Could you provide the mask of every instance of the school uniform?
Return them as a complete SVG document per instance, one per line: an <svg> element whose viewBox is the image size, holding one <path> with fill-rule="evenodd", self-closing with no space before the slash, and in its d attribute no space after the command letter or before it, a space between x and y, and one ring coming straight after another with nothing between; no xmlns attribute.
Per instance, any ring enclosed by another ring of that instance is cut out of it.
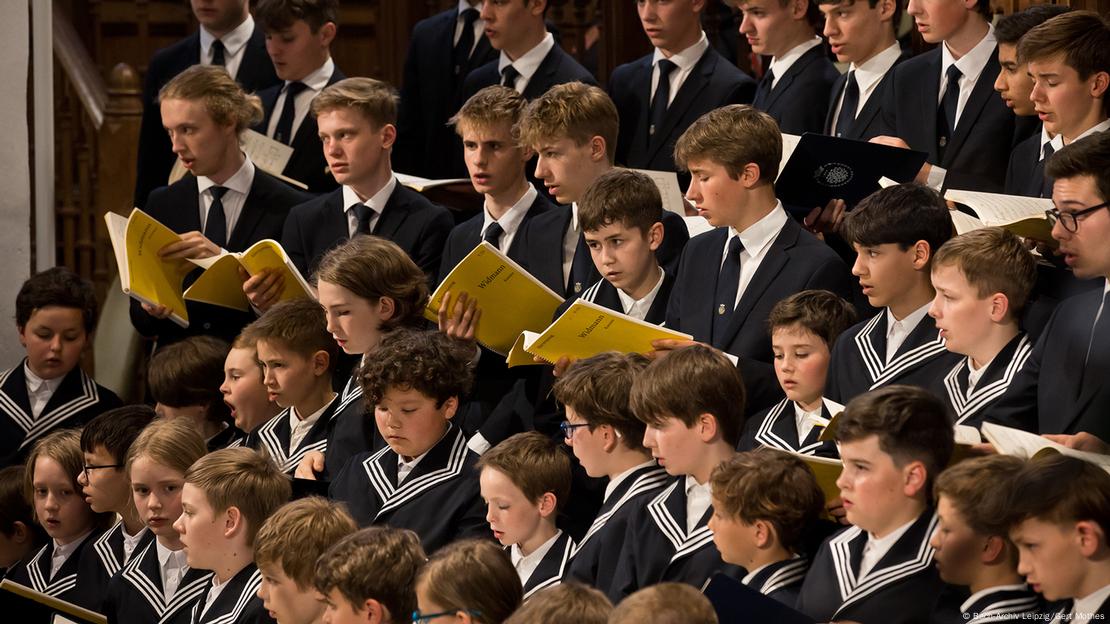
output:
<svg viewBox="0 0 1110 624"><path fill-rule="evenodd" d="M858 527L851 526L832 536L819 549L803 583L796 605L797 609L818 621L844 620L896 624L926 623L934 607L937 595L944 586L933 563L934 550L928 543L936 524L936 517L932 511L927 511L907 526L865 575L860 574L869 538L869 534Z"/></svg>
<svg viewBox="0 0 1110 624"><path fill-rule="evenodd" d="M1013 585L991 587L972 594L960 604L958 610L941 613L936 610L930 620L931 624L957 624L967 622L975 624L1021 620L1027 618L1044 621L1043 617L1034 618L1033 614L1044 614L1045 600L1038 594L1032 591L1025 583Z"/></svg>
<svg viewBox="0 0 1110 624"><path fill-rule="evenodd" d="M972 426L978 428L991 404L1003 395L1032 353L1033 343L1026 333L1019 333L985 366L977 371L972 371L969 357L961 358L951 369L935 382L930 389L944 401L954 424Z"/></svg>
<svg viewBox="0 0 1110 624"><path fill-rule="evenodd" d="M357 234L359 221L356 208L358 204L368 205L377 215L370 220L369 233L391 240L399 245L431 277L438 270L445 240L455 221L448 210L431 202L418 193L400 184L395 176L373 197L362 203L350 187L341 187L332 192L293 207L281 235L282 246L302 275L311 275L324 254Z"/></svg>
<svg viewBox="0 0 1110 624"><path fill-rule="evenodd" d="M864 320L840 335L834 345L831 354L825 396L839 403L845 403L856 396L883 386L895 384L913 385L928 389L964 357L947 351L933 319L927 315L927 305L898 322L900 329L894 325L888 309L884 309L870 319ZM889 354L888 341L894 338L896 331L905 337L894 352Z"/></svg>
<svg viewBox="0 0 1110 624"><path fill-rule="evenodd" d="M574 543L569 534L563 531L559 532L534 552L526 556L521 554L519 547L515 544L506 549L509 553L510 559L520 576L525 600L537 592L557 585L561 582L569 564L574 550Z"/></svg>
<svg viewBox="0 0 1110 624"><path fill-rule="evenodd" d="M388 446L375 453L365 453L351 457L331 483L328 497L345 503L354 519L362 526L381 524L412 530L419 536L426 552L432 552L453 540L469 537L490 537L490 529L485 519L486 508L479 491L478 472L474 467L479 455L467 449L465 438L457 427L450 425L443 438L426 453L403 479L398 482L400 456Z"/></svg>
<svg viewBox="0 0 1110 624"><path fill-rule="evenodd" d="M262 573L251 561L247 566L227 580L221 589L217 589L213 586L214 576L205 587L200 596L193 605L189 624L247 624L273 622L263 605L262 599L257 596L258 589L261 583ZM215 597L209 598L216 592Z"/></svg>
<svg viewBox="0 0 1110 624"><path fill-rule="evenodd" d="M134 205L145 210L148 196L154 189L165 185L176 158L162 122L158 94L162 87L184 70L196 64L213 64L213 37L202 28L171 46L158 50L151 59L147 68L142 97L143 109L139 137ZM240 85L250 94L280 83L265 47L265 35L249 15L241 25L221 39L226 49L225 66Z"/></svg>
<svg viewBox="0 0 1110 624"><path fill-rule="evenodd" d="M326 452L330 421L343 404L340 395L336 394L324 407L310 415L294 415L292 407L286 408L258 428L248 436L246 446L264 453L271 458L280 469L287 474L292 475L297 466L308 452ZM302 438L292 445L294 427L303 424L305 420L312 420L307 431L302 433Z"/></svg>
<svg viewBox="0 0 1110 624"><path fill-rule="evenodd" d="M87 554L79 561L78 576L80 582L78 590L80 596L78 600L81 604L92 605L93 610L101 611L101 604L105 597L109 580L136 554L145 548L154 538L153 533L144 527L136 536L125 536L122 520L94 539Z"/></svg>
<svg viewBox="0 0 1110 624"><path fill-rule="evenodd" d="M212 572L190 568L180 559L185 551L172 553L152 539L145 547L135 553L117 575L113 576L108 585L103 612L108 619L109 624L125 624L133 622L157 622L161 624L187 624L191 620L193 606L211 583ZM178 585L167 595L165 579L171 574L176 570Z"/></svg>
<svg viewBox="0 0 1110 624"><path fill-rule="evenodd" d="M325 475L318 475L319 480L328 480L336 475L351 457L363 453L380 450L385 447L385 442L377 428L372 409L366 404L356 368L339 395L340 404L329 422L328 442L325 451Z"/></svg>
<svg viewBox="0 0 1110 624"><path fill-rule="evenodd" d="M820 37L815 37L797 46L781 56L772 59L767 72L757 87L752 104L775 119L783 133L800 135L806 132L820 132L824 130L831 90L840 73L828 58L824 42Z"/></svg>
<svg viewBox="0 0 1110 624"><path fill-rule="evenodd" d="M0 467L21 464L34 442L55 429L82 426L97 415L122 405L120 399L110 390L98 384L77 365L59 380L31 379L25 358L20 364L0 374ZM36 416L32 396L43 405Z"/></svg>
<svg viewBox="0 0 1110 624"><path fill-rule="evenodd" d="M860 65L851 64L848 71L837 78L830 91L830 98L824 133L828 135L865 141L882 134L881 119L885 85L891 78L891 68L911 57L897 42Z"/></svg>
<svg viewBox="0 0 1110 624"><path fill-rule="evenodd" d="M317 194L331 192L339 186L330 171L324 156L316 119L310 110L311 100L326 87L347 78L329 56L325 64L296 83L288 81L274 85L257 93L263 105L264 117L254 130L293 148L293 152L282 173L286 177L305 183L310 193ZM281 120L291 93L293 95L294 114L291 129L291 136L282 136Z"/></svg>
<svg viewBox="0 0 1110 624"><path fill-rule="evenodd" d="M747 420L738 447L738 451L750 451L760 447L766 447L804 455L813 455L834 458L840 457L834 441L822 441L818 439L833 416L844 410L843 406L828 399L823 400L818 414L808 414L796 403L788 399L784 399L771 408ZM806 432L804 436L799 434L804 427Z"/></svg>
<svg viewBox="0 0 1110 624"><path fill-rule="evenodd" d="M632 168L667 171L677 171L673 155L675 142L690 125L707 112L726 105L751 103L756 85L754 80L726 60L710 46L703 32L698 42L667 59L660 50L613 69L608 90L619 113L620 123L616 151L616 161ZM666 103L661 106L653 102L656 96L667 96ZM683 173L682 177L688 182L689 174Z"/></svg>
<svg viewBox="0 0 1110 624"><path fill-rule="evenodd" d="M248 434L239 429L233 425L227 425L217 434L206 440L206 446L209 452L226 448L236 448L246 445Z"/></svg>
<svg viewBox="0 0 1110 624"><path fill-rule="evenodd" d="M492 60L471 71L464 81L461 101L465 101L484 87L500 84L514 89L529 101L546 93L553 86L574 81L596 86L596 79L556 43L551 33L546 33L542 41L514 62L502 51L496 60ZM512 80L506 79L506 67L514 68L508 75L517 74Z"/></svg>
<svg viewBox="0 0 1110 624"><path fill-rule="evenodd" d="M1094 622L1107 620L1110 615L1110 584L1083 598L1065 601L1063 607L1050 619L1051 624L1063 624L1067 622L1084 621ZM1081 616L1089 619L1083 620L1078 618Z"/></svg>
<svg viewBox="0 0 1110 624"><path fill-rule="evenodd" d="M204 232L213 226L207 221L215 203L214 188L227 188L220 201L224 211L226 241L222 248L231 252L244 251L259 240L279 238L290 208L310 197L259 169L246 157L240 170L220 186L207 178L199 178L189 175L169 186L153 190L145 212L178 235L193 231ZM211 335L231 342L246 324L254 320L254 313L186 300L190 327L182 328L171 321L157 319L146 313L139 302L133 299L130 303L130 317L135 328L142 336L157 337L160 347L193 335ZM203 271L198 268L185 278L184 287L188 287ZM237 217L235 207L239 206Z"/></svg>
<svg viewBox="0 0 1110 624"><path fill-rule="evenodd" d="M94 604L81 601L89 599L78 588L78 573L81 559L87 556L93 542L102 534L98 531L90 531L86 536L60 548L63 553L68 551L68 556L52 575L52 559L58 549L54 540L50 540L28 560L19 564L9 572L5 579L25 586L47 595L91 609L98 607L100 603Z"/></svg>
<svg viewBox="0 0 1110 624"><path fill-rule="evenodd" d="M1032 197L1051 197L1052 181L1047 179L1044 172L1046 156L1054 153L1055 148L1051 146L1052 140L1042 128L1039 132L1019 143L1012 151L1008 163L1003 190L1005 194Z"/></svg>
<svg viewBox="0 0 1110 624"><path fill-rule="evenodd" d="M796 604L799 593L811 561L806 557L796 556L792 558L765 565L745 575L741 582L765 595L793 608Z"/></svg>

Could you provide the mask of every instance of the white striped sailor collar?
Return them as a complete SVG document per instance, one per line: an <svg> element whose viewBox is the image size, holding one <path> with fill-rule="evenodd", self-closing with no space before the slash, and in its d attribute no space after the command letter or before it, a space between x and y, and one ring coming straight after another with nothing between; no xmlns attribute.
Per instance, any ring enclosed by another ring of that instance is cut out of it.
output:
<svg viewBox="0 0 1110 624"><path fill-rule="evenodd" d="M319 436L333 417L346 403L341 401L337 393L325 408L319 419L311 428L295 451L290 454L286 441L291 433L289 422L291 408L287 408L258 428L258 438L260 443L284 472L293 471L304 456L311 451L325 452L328 438ZM355 399L349 397L348 401Z"/></svg>
<svg viewBox="0 0 1110 624"><path fill-rule="evenodd" d="M653 522L675 550L670 560L672 562L695 552L704 546L712 543L712 533L707 526L708 520L712 513L712 505L707 509L692 532L687 533L685 477L676 477L668 488L664 490L647 505L647 511Z"/></svg>
<svg viewBox="0 0 1110 624"><path fill-rule="evenodd" d="M444 482L457 478L463 471L468 453L465 437L457 427L449 423L447 432L399 486L395 486L398 454L386 446L363 461L363 468L375 493L382 503L377 513L377 517L409 502L424 492Z"/></svg>
<svg viewBox="0 0 1110 624"><path fill-rule="evenodd" d="M123 558L123 551L124 529L122 520L117 520L116 524L96 538L92 545L94 551L104 570L111 576L121 569L124 563ZM140 535L146 530L145 527L139 534Z"/></svg>
<svg viewBox="0 0 1110 624"><path fill-rule="evenodd" d="M961 604L960 610L964 615L964 622L988 622L996 618L1000 621L1004 619L1005 614L1028 612L1037 609L1041 602L1040 596L1031 590L1026 583L1014 584L991 587L977 591Z"/></svg>
<svg viewBox="0 0 1110 624"><path fill-rule="evenodd" d="M800 584L804 578L809 566L809 559L796 554L794 557L764 565L748 573L741 582L765 595L769 595L774 592L791 586Z"/></svg>
<svg viewBox="0 0 1110 624"><path fill-rule="evenodd" d="M576 550L575 545L569 534L561 532L555 537L548 549L525 583L524 599L528 598L537 592L560 583L565 575L566 570Z"/></svg>
<svg viewBox="0 0 1110 624"><path fill-rule="evenodd" d="M793 441L797 439L797 431L794 408L794 402L789 399L784 399L771 408L761 423L755 435L756 441L769 447L806 455L813 455L824 446L829 443L816 439L822 428L815 426L806 440L799 440L796 446ZM827 419L844 410L843 406L827 398L822 398L822 416Z"/></svg>
<svg viewBox="0 0 1110 624"><path fill-rule="evenodd" d="M940 354L946 353L945 342L931 317L926 316L916 325L903 342L895 356L887 363L885 356L886 334L887 329L886 320L887 312L884 310L873 317L854 337L854 341L872 382L870 389L874 389L889 382L896 377Z"/></svg>
<svg viewBox="0 0 1110 624"><path fill-rule="evenodd" d="M575 553L579 550L598 532L606 525L609 519L623 508L630 500L643 493L662 486L670 479L665 470L658 466L653 460L639 465L618 476L615 484L612 482L607 486L604 501L600 510L586 533L576 546Z"/></svg>
<svg viewBox="0 0 1110 624"><path fill-rule="evenodd" d="M208 587L213 576L211 572L186 567L177 590L167 603L161 578L162 550L166 551L168 558L170 551L165 548L155 539L128 561L121 573L122 579L133 587L159 617L159 623L167 621L183 608L192 605Z"/></svg>
<svg viewBox="0 0 1110 624"><path fill-rule="evenodd" d="M201 615L200 611L204 609L205 598L206 592L202 592L200 599L194 604L193 621L199 624L232 624L238 621L242 613L252 600L257 599L257 592L261 582L261 573L252 563L241 570L224 583L220 593L207 611ZM209 592L215 585L215 576L207 585Z"/></svg>
<svg viewBox="0 0 1110 624"><path fill-rule="evenodd" d="M81 548L94 535L91 530L83 536L61 547L69 550L66 560L59 569L58 574L51 579L51 565L56 546L53 540L48 541L36 554L26 566L32 589L51 596L58 596L76 587L77 583L76 565L77 561L74 557ZM67 574L61 574L68 567L74 571Z"/></svg>
<svg viewBox="0 0 1110 624"><path fill-rule="evenodd" d="M20 449L35 441L39 437L60 423L99 401L99 393L95 382L77 366L64 377L37 419L32 415L24 374L25 361L20 365L5 372L0 378L0 411L9 416L14 423L24 431L25 437L20 445ZM74 396L62 403L56 403L67 393L65 389L72 385L76 385ZM28 399L24 405L19 399ZM20 386L9 386L16 382Z"/></svg>
<svg viewBox="0 0 1110 624"><path fill-rule="evenodd" d="M964 371L969 371L969 358L962 358L945 376L943 382L948 399L957 417L956 424L960 424L981 410L1003 394L1031 355L1033 346L1027 334L1019 333L983 369L979 382L969 395L966 389L969 383Z"/></svg>

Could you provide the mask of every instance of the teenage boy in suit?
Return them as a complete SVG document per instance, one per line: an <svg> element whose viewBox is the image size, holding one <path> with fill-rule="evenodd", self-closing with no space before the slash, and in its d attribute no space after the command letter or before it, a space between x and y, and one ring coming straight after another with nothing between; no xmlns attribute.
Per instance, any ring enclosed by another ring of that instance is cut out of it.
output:
<svg viewBox="0 0 1110 624"><path fill-rule="evenodd" d="M620 115L616 161L632 168L677 172L673 157L674 143L690 124L704 113L723 105L751 103L756 82L725 59L711 47L701 27L701 16L706 4L705 0L685 0L669 1L647 0L636 4L641 23L654 49L653 53L613 69L608 89ZM679 180L682 187L686 186L686 180Z"/></svg>
<svg viewBox="0 0 1110 624"><path fill-rule="evenodd" d="M143 110L138 147L137 172L134 205L143 208L151 191L165 185L174 163L172 147L162 126L158 95L164 85L187 68L197 64L222 66L248 92L253 93L279 83L274 67L266 53L263 31L256 27L249 11L249 0L231 0L223 2L191 0L192 13L199 24L198 31L178 42L155 53L148 66L143 91Z"/></svg>
<svg viewBox="0 0 1110 624"><path fill-rule="evenodd" d="M823 41L815 32L821 16L816 4L805 0L739 0L736 4L744 15L738 31L746 37L754 53L772 56L771 61L757 88L752 105L772 116L784 133L822 132L825 126L830 94L839 73L828 57Z"/></svg>
<svg viewBox="0 0 1110 624"><path fill-rule="evenodd" d="M317 194L333 191L338 185L328 169L323 153L314 116L310 114L311 100L326 87L346 77L331 58L330 46L336 36L338 0L319 0L313 3L302 0L264 0L257 5L256 16L266 36L266 49L282 82L258 93L264 108L263 120L254 130L293 148L293 153L282 174L307 185L310 192Z"/></svg>

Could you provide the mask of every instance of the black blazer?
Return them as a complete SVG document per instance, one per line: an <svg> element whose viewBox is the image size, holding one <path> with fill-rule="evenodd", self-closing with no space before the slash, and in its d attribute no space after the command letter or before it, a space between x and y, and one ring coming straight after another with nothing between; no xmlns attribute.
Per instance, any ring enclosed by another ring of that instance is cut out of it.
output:
<svg viewBox="0 0 1110 624"><path fill-rule="evenodd" d="M954 133L950 138L942 159L938 153L936 124L941 73L941 50L938 48L924 53L896 66L883 94L882 117L883 134L900 137L913 149L929 153L928 162L946 169L945 188L1002 192L1015 129L1015 117L992 87L1000 68L996 52L992 52L965 105Z"/></svg>
<svg viewBox="0 0 1110 624"><path fill-rule="evenodd" d="M345 404L340 395L336 394L296 448L291 453L289 449L291 430L289 423L290 408L285 409L249 434L245 444L250 448L265 453L284 472L289 475L293 474L297 466L307 453L312 452L326 453L329 440L328 435L332 429L331 421L338 411L344 408ZM361 396L347 400L362 399Z"/></svg>
<svg viewBox="0 0 1110 624"><path fill-rule="evenodd" d="M559 584L562 580L570 563L575 546L574 542L570 535L564 531L557 537L555 542L539 563L527 580L523 583L524 599L526 600L539 591Z"/></svg>
<svg viewBox="0 0 1110 624"><path fill-rule="evenodd" d="M47 595L91 609L99 608L99 599L96 604L82 603L84 595L78 588L78 573L81 559L90 555L92 544L102 533L94 530L81 542L64 562L55 575L51 577L51 560L54 550L54 543L51 539L28 560L22 561L9 571L5 579L25 586Z"/></svg>
<svg viewBox="0 0 1110 624"><path fill-rule="evenodd" d="M290 145L294 151L282 174L307 185L310 193L317 194L330 192L339 186L329 170L318 134L318 127L315 115L309 112L305 117L296 132ZM285 83L280 83L258 92L264 108L264 119L253 129L266 136L276 103ZM331 85L346 78L345 74L336 66L326 85Z"/></svg>
<svg viewBox="0 0 1110 624"><path fill-rule="evenodd" d="M165 185L176 158L172 152L171 143L163 126L157 97L161 88L179 73L192 66L200 63L201 46L199 32L195 32L190 36L156 52L148 65L143 93L143 110L138 148L137 171L134 205L141 208L145 207L148 196L153 190ZM257 23L247 43L235 78L247 92L252 93L280 83L265 47L265 35Z"/></svg>
<svg viewBox="0 0 1110 624"><path fill-rule="evenodd" d="M497 59L498 52L492 49L484 33L477 40L468 61L457 76L453 72L453 44L458 12L456 7L420 21L415 25L405 60L398 113L398 136L392 156L396 170L433 179L452 178L452 152L444 147L450 145L462 148L454 129L447 125L448 120L462 105L461 93L463 81L473 69Z"/></svg>
<svg viewBox="0 0 1110 624"><path fill-rule="evenodd" d="M840 73L828 58L826 46L823 42L806 52L778 79L774 89L767 93L757 90L753 103L754 107L762 110L775 119L783 133L800 135L806 132L822 132L825 127L831 90Z"/></svg>
<svg viewBox="0 0 1110 624"><path fill-rule="evenodd" d="M228 235L226 250L241 253L259 240L279 238L291 207L305 201L310 196L293 188L256 167L254 179L234 228ZM145 312L137 301L132 298L130 308L131 322L141 335L158 338L159 344L163 346L192 335L206 334L216 336L230 342L235 338L243 327L254 319L254 314L187 300L190 325L184 329L170 321L156 319ZM188 175L172 185L157 189L151 194L147 212L155 219L176 233L181 234L192 231L201 231L197 178ZM202 272L198 270L185 279L186 288Z"/></svg>
<svg viewBox="0 0 1110 624"><path fill-rule="evenodd" d="M593 75L568 54L556 43L544 58L536 71L528 82L522 94L526 99L531 100L542 95L554 85L578 81L591 85L598 84ZM498 70L498 57L470 72L464 81L462 102L484 87L500 84L501 76Z"/></svg>
<svg viewBox="0 0 1110 624"><path fill-rule="evenodd" d="M795 605L811 561L808 557L796 557L769 564L758 572L745 584L765 595L793 608Z"/></svg>
<svg viewBox="0 0 1110 624"><path fill-rule="evenodd" d="M779 403L746 421L738 447L739 451L750 451L760 447L767 447L804 455L813 455L834 458L840 458L835 442L830 441L822 441L818 439L825 428L814 426L805 440L798 440L795 405L793 401L785 398ZM842 410L843 406L823 400L822 407L822 417L830 421L834 415L829 408L830 403Z"/></svg>
<svg viewBox="0 0 1110 624"><path fill-rule="evenodd" d="M909 51L903 50L893 66L887 72L873 91L849 128L842 134L843 138L862 140L869 140L874 137L882 134L882 112L886 85L891 79L894 67L911 57ZM828 135L834 135L836 120L835 116L838 102L847 81L847 72L838 77L830 90L828 108L824 133Z"/></svg>
<svg viewBox="0 0 1110 624"><path fill-rule="evenodd" d="M443 280L451 270L482 242L482 229L484 221L484 209L452 229L446 240L437 278L437 283ZM556 206L542 193L537 193L537 196L521 220L506 255L518 263L522 263L525 256L522 245L523 233L527 225L534 217L555 210Z"/></svg>
<svg viewBox="0 0 1110 624"><path fill-rule="evenodd" d="M1021 333L1010 341L989 364L972 392L968 393L969 379L968 358L962 358L948 371L934 381L930 390L944 401L954 424L978 427L982 424L984 415L992 404L1004 394L1032 353L1033 343L1026 334Z"/></svg>
<svg viewBox="0 0 1110 624"><path fill-rule="evenodd" d="M1042 197L1042 186L1045 180L1044 166L1045 162L1040 158L1042 152L1041 133L1037 133L1020 142L1013 150L1009 159L1005 177L1004 190L1005 194L1033 197Z"/></svg>
<svg viewBox="0 0 1110 624"><path fill-rule="evenodd" d="M373 234L397 242L429 276L434 276L439 266L445 241L455 222L448 210L431 202L421 195L398 182L375 226ZM298 270L305 276L311 276L323 254L349 239L348 220L344 211L342 187L332 192L295 206L290 212L281 236L282 245Z"/></svg>
<svg viewBox="0 0 1110 624"><path fill-rule="evenodd" d="M198 599L194 602L190 619L191 624L261 624L274 621L268 616L262 600L257 594L261 582L262 574L251 561L248 565L227 581L228 584L215 599L212 605L202 616L201 612L204 608L208 593L212 587L212 580L205 587Z"/></svg>
<svg viewBox="0 0 1110 624"><path fill-rule="evenodd" d="M187 624L190 620L192 606L211 584L212 573L204 570L187 569L176 592L166 601L161 576L156 544L152 539L145 547L137 548L120 572L109 581L103 612L110 624L126 624L134 622L158 622L162 624Z"/></svg>
<svg viewBox="0 0 1110 624"><path fill-rule="evenodd" d="M609 84L609 92L619 112L620 124L615 159L629 167L652 170L677 171L673 155L675 142L695 120L713 109L731 104L743 104L752 102L756 84L754 80L727 61L710 46L680 87L667 110L663 125L649 138L652 71L652 54L618 67L613 71Z"/></svg>
<svg viewBox="0 0 1110 624"><path fill-rule="evenodd" d="M127 562L124 558L124 535L122 522L117 522L115 526L95 538L79 562L78 571L79 584L78 588L79 598L75 601L80 604L88 605L95 611L103 613L103 602L106 596L109 580L119 572ZM144 527L143 533L131 554L133 558L154 541L155 535Z"/></svg>

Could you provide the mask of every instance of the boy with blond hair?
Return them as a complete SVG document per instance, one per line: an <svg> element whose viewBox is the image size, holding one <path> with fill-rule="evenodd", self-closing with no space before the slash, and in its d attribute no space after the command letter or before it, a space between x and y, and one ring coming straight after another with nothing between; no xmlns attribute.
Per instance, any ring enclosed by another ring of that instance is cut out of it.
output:
<svg viewBox="0 0 1110 624"><path fill-rule="evenodd" d="M409 530L376 526L363 529L345 537L322 554L315 562L313 585L323 602L323 621L333 624L402 624L412 621L411 615L417 608L415 587L417 574L428 558L416 534Z"/></svg>

